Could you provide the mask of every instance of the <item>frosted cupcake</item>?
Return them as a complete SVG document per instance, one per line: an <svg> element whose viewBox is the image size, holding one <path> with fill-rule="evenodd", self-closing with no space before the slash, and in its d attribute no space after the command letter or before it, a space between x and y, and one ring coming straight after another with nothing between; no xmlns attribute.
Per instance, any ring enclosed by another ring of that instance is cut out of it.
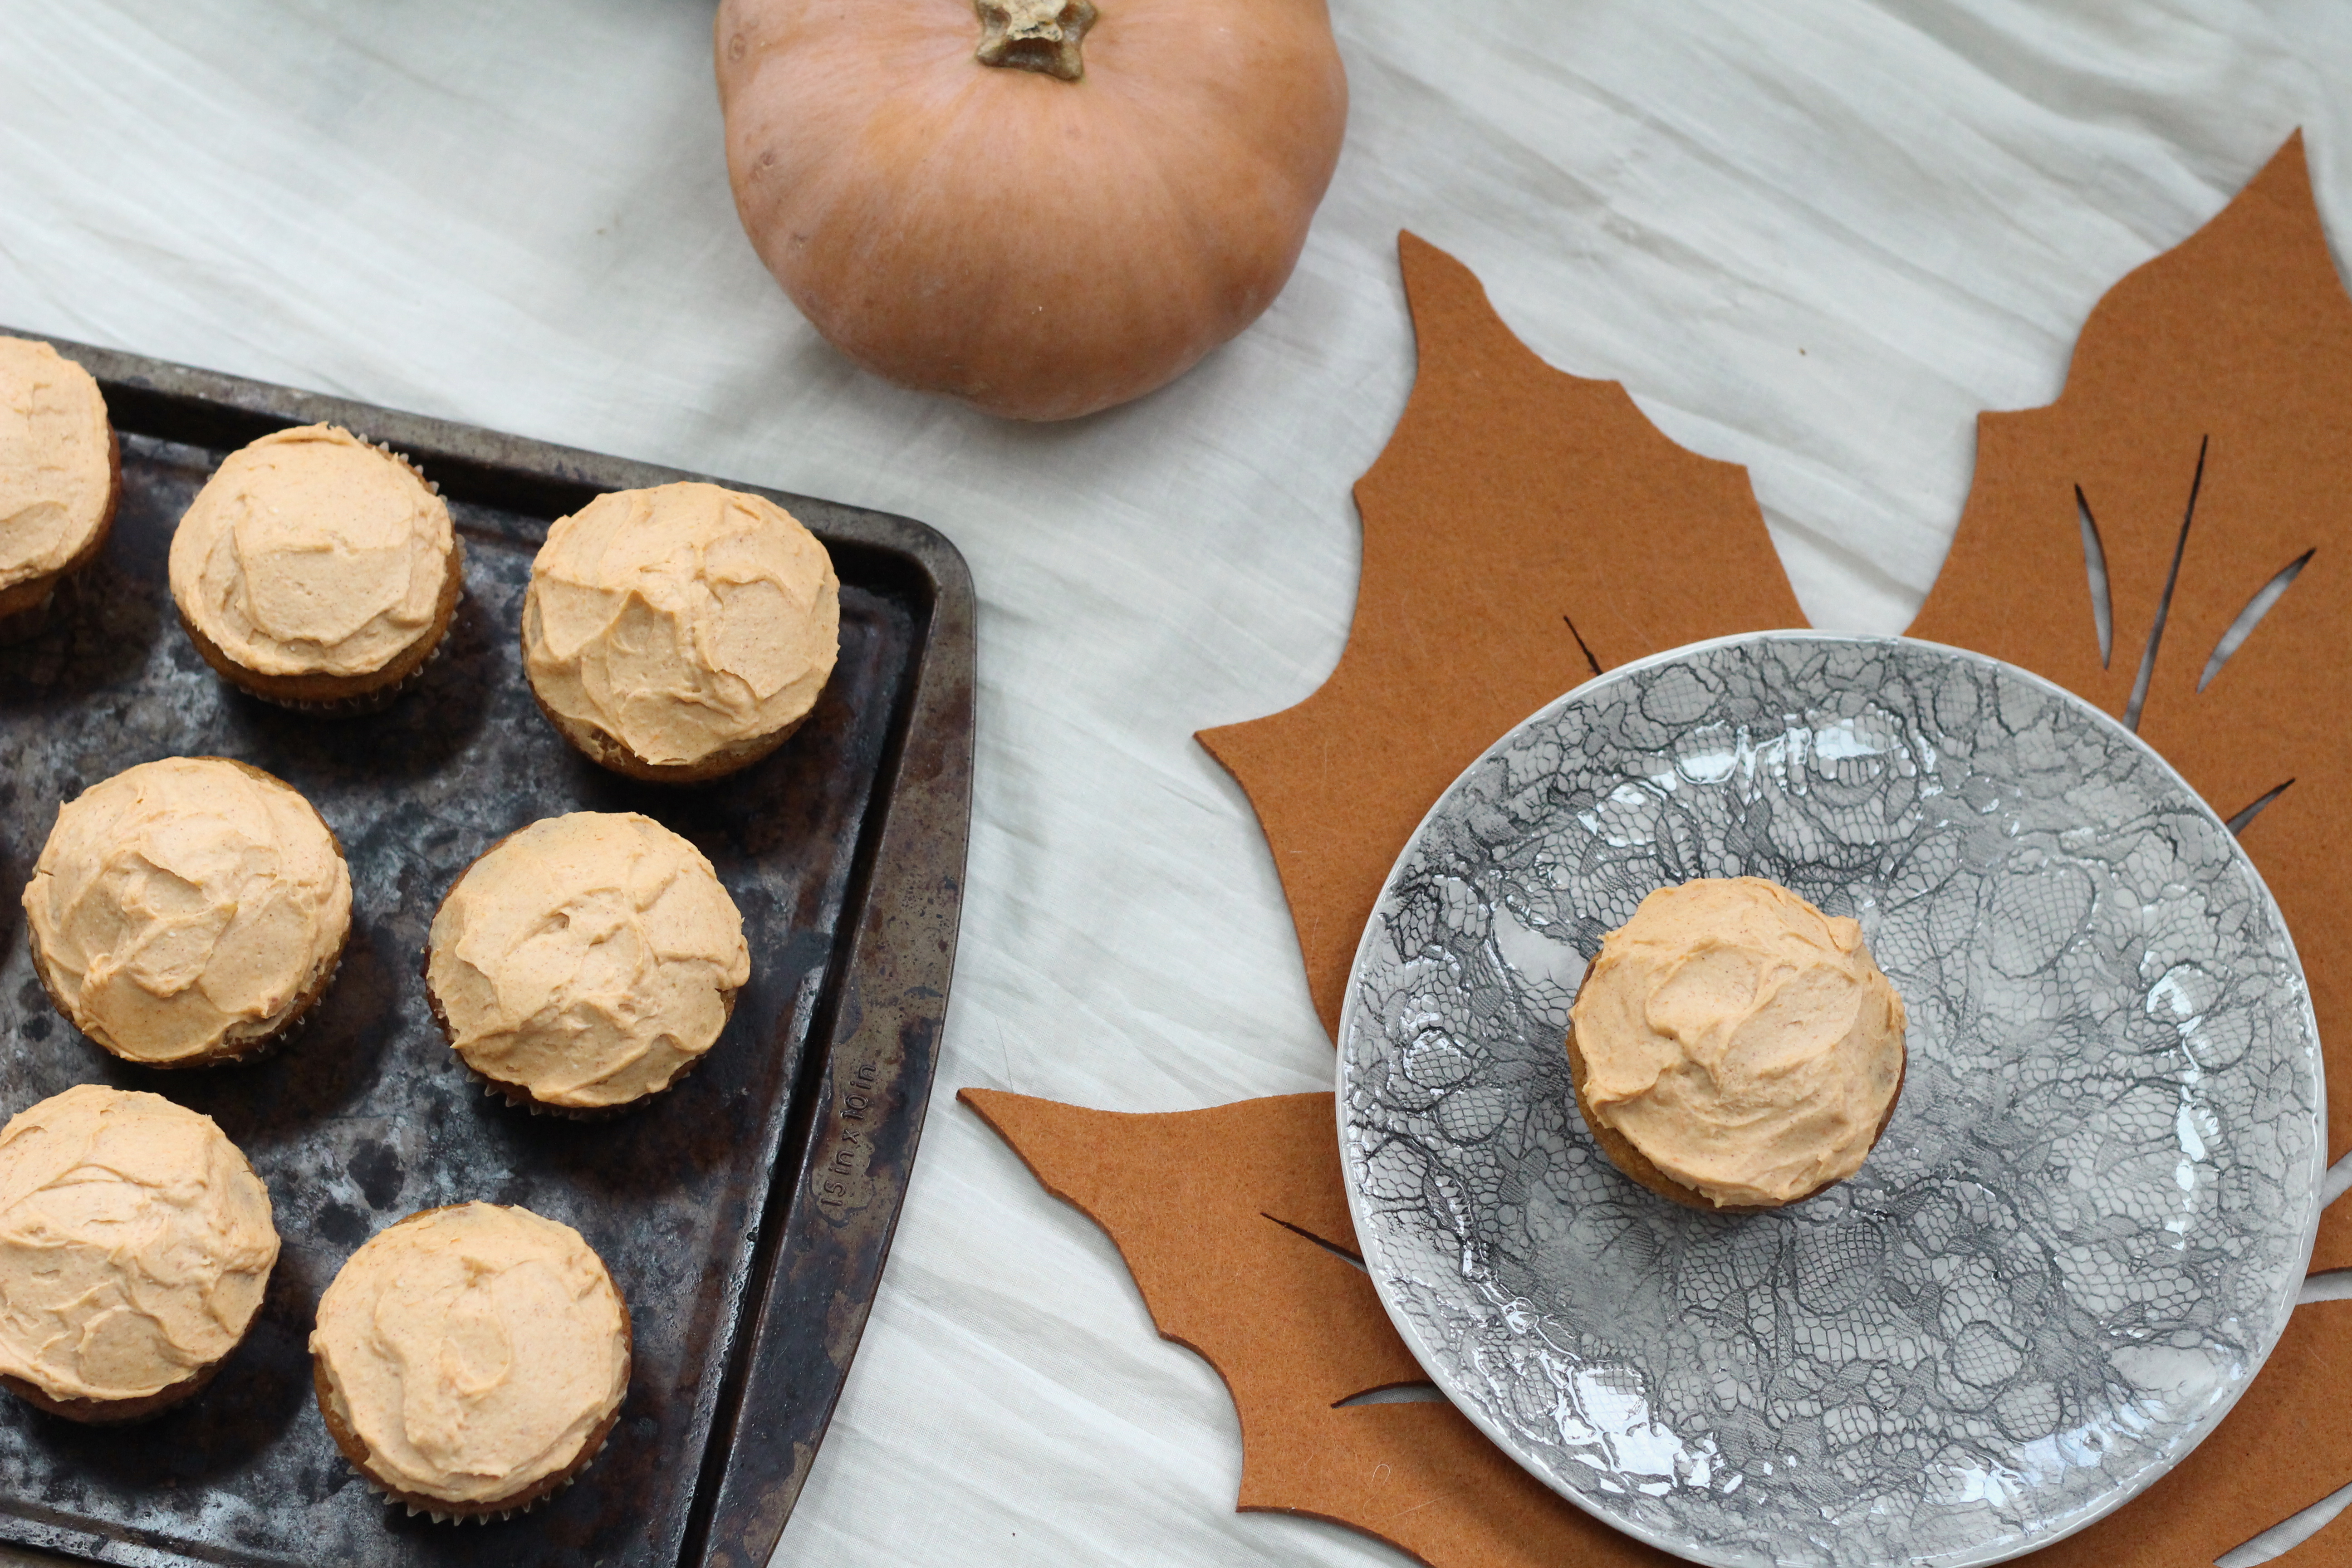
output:
<svg viewBox="0 0 2352 1568"><path fill-rule="evenodd" d="M468 868L446 895L430 929L425 977L433 1015L464 1063L511 1103L575 1116L608 1112L663 1091L699 1061L719 1037L751 967L740 914L707 858L687 840L641 815L582 813L541 820L505 838Z"/></svg>
<svg viewBox="0 0 2352 1568"><path fill-rule="evenodd" d="M210 1119L152 1094L84 1084L27 1108L0 1131L0 1386L49 1413L90 1423L122 1422L152 1415L197 1393L243 1339L257 1311L280 1247L267 1191L246 1160Z"/></svg>
<svg viewBox="0 0 2352 1568"><path fill-rule="evenodd" d="M597 1454L617 1418L631 1371L630 1314L604 1264L574 1229L519 1208L471 1203L415 1214L373 1237L352 1255L322 1295L310 1342L318 1407L338 1448L370 1483L394 1500L443 1520L496 1516L524 1510L569 1483Z"/></svg>
<svg viewBox="0 0 2352 1568"><path fill-rule="evenodd" d="M1606 937L1575 998L1567 1047L1578 1106L1601 1150L1633 1180L1678 1203L1710 1211L1751 1212L1797 1202L1855 1173L1891 1119L1906 1069L1906 1010L1894 984L1874 962L1856 921L1829 916L1798 895L1761 878L1705 879L1651 892L1628 923Z"/></svg>
<svg viewBox="0 0 2352 1568"><path fill-rule="evenodd" d="M95 559L104 545L118 502L121 476L118 447L99 386L88 372L43 342L0 336L0 642L18 641L41 630L58 584Z"/></svg>
<svg viewBox="0 0 2352 1568"><path fill-rule="evenodd" d="M61 807L23 896L35 969L57 1008L84 1035L123 1059L165 1068L215 1065L257 1052L289 1032L327 990L349 936L352 892L348 871L334 836L309 803L283 781L241 763L217 758L175 758L141 764L108 779Z"/></svg>
<svg viewBox="0 0 2352 1568"><path fill-rule="evenodd" d="M717 777L753 763L782 743L808 716L830 675L838 653L839 584L824 545L782 508L762 498L690 482L604 495L553 524L535 563L522 616L524 665L539 706L570 742L604 767L641 779L687 783Z"/></svg>
<svg viewBox="0 0 2352 1568"><path fill-rule="evenodd" d="M410 464L334 426L321 425L277 431L230 455L205 484L176 527L168 560L173 602L194 645L215 671L243 690L280 704L355 713L378 710L423 668L448 628L462 590L461 549L446 504Z"/></svg>

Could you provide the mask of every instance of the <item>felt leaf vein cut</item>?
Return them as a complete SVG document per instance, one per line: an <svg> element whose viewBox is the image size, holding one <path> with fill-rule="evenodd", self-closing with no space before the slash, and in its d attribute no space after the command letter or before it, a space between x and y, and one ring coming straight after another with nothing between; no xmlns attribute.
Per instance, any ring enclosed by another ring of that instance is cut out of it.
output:
<svg viewBox="0 0 2352 1568"><path fill-rule="evenodd" d="M2060 399L2045 408L1981 416L1976 478L1948 561L1908 635L1990 653L2055 680L2133 725L2231 825L2279 901L2305 963L2332 1084L2327 1138L2331 1160L2352 1145L2352 934L2339 868L2352 830L2352 308L2326 247L2298 132L2226 208L2192 237L2117 282L2085 321ZM2315 1267L2352 1264L2352 1222L2333 1209L2323 1226Z"/></svg>
<svg viewBox="0 0 2352 1568"><path fill-rule="evenodd" d="M1624 661L1707 637L1805 625L1742 468L1694 454L1657 431L1618 383L1571 376L1545 363L1505 326L1467 267L1408 232L1398 244L1420 360L1413 390L1392 439L1354 489L1364 531L1359 601L1347 647L1326 684L1297 706L1270 717L1200 732L1199 740L1249 794L1282 879L1318 1014L1334 1034L1349 963L1391 862L1429 805L1494 741L1554 697Z"/></svg>

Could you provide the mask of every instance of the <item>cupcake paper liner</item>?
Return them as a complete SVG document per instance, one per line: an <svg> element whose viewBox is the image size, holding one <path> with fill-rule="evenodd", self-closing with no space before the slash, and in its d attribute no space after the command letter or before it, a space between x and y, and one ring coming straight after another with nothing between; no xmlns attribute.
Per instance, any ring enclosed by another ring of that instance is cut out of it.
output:
<svg viewBox="0 0 2352 1568"><path fill-rule="evenodd" d="M86 1426L131 1426L165 1414L203 1394L243 1343L246 1335L240 1334L236 1342L209 1363L156 1394L112 1400L83 1399L51 1394L29 1380L14 1374L0 1375L0 1384L9 1394L49 1416Z"/></svg>
<svg viewBox="0 0 2352 1568"><path fill-rule="evenodd" d="M122 1055L94 1036L61 1005L50 982L37 942L32 944L33 968L53 1011L87 1043L118 1061L161 1071L204 1070L254 1064L270 1058L310 1027L320 1005L338 980L348 948L348 938L310 1001L291 1019L266 1036L236 1049L196 1063L184 1060L151 1061Z"/></svg>
<svg viewBox="0 0 2352 1568"><path fill-rule="evenodd" d="M283 710L322 717L362 717L382 712L421 682L427 672L444 657L447 639L446 628L429 654L413 670L394 683L348 698L326 701L303 700L270 695L239 684L236 689L252 698ZM460 605L465 601L462 586L457 599Z"/></svg>
<svg viewBox="0 0 2352 1568"><path fill-rule="evenodd" d="M424 1517L437 1524L488 1524L510 1520L529 1513L569 1489L577 1478L578 1470L544 1494L520 1507L490 1511L449 1512L417 1505L392 1490L362 1468L352 1467L369 1490L388 1507L401 1509L406 1518Z"/></svg>
<svg viewBox="0 0 2352 1568"><path fill-rule="evenodd" d="M310 1028L320 1005L336 983L344 959L341 951L318 988L318 994L294 1018L245 1048L201 1064L203 1070L255 1064L274 1056ZM143 1064L169 1068L173 1064Z"/></svg>
<svg viewBox="0 0 2352 1568"><path fill-rule="evenodd" d="M609 1441L609 1429L556 1485L519 1507L493 1510L453 1512L416 1504L382 1481L363 1467L352 1463L352 1467L364 1485L388 1506L404 1510L406 1518L426 1517L436 1524L487 1524L502 1521L528 1514L567 1491L599 1458Z"/></svg>
<svg viewBox="0 0 2352 1568"><path fill-rule="evenodd" d="M627 1115L668 1093L698 1067L708 1051L687 1061L663 1087L615 1105L583 1107L561 1106L541 1101L522 1088L491 1077L468 1062L452 1047L452 1052L480 1086L485 1095L501 1100L531 1115L585 1123L610 1121Z"/></svg>

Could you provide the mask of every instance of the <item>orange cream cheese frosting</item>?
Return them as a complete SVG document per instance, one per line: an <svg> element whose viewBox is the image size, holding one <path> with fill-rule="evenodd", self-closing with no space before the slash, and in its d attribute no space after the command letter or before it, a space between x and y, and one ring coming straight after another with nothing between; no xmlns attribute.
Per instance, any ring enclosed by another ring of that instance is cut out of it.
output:
<svg viewBox="0 0 2352 1568"><path fill-rule="evenodd" d="M626 1394L630 1359L628 1318L604 1263L573 1228L519 1208L470 1203L414 1215L376 1235L352 1256L321 1297L310 1348L335 1415L366 1447L370 1472L402 1491L462 1504L508 1498L571 1466L601 1433Z"/></svg>
<svg viewBox="0 0 2352 1568"><path fill-rule="evenodd" d="M219 758L173 758L133 766L63 805L23 896L37 962L53 996L75 1026L121 1057L165 1064L268 1031L291 1005L311 992L340 955L349 931L352 890L345 863L327 826L299 794L268 775Z"/></svg>
<svg viewBox="0 0 2352 1568"><path fill-rule="evenodd" d="M702 483L686 482L608 494L553 525L535 563L522 624L527 672L541 700L558 717L603 731L649 763L688 766L734 745L797 723L814 706L838 653L839 584L824 545L784 510L767 500Z"/></svg>
<svg viewBox="0 0 2352 1568"><path fill-rule="evenodd" d="M446 896L431 926L426 977L455 1047L473 1069L553 1106L587 1109L623 1104L661 1089L712 1047L727 1021L731 997L749 979L750 959L740 914L707 858L687 840L641 815L580 813L540 821L503 840L470 867Z"/></svg>
<svg viewBox="0 0 2352 1568"><path fill-rule="evenodd" d="M1902 997L1872 959L1857 921L1827 916L1801 897L1763 879L1700 879L1650 893L1627 924L1606 936L1571 1008L1575 1044L1586 1065L1585 1096L1593 1111L1664 1173L1722 1205L1777 1205L1853 1173L1869 1152L1903 1076L1906 1016Z"/></svg>
<svg viewBox="0 0 2352 1568"><path fill-rule="evenodd" d="M361 676L383 668L435 629L449 574L461 567L447 507L410 465L335 426L321 425L277 431L230 455L205 485L176 527L169 554L170 588L182 615L237 665L267 676Z"/></svg>
<svg viewBox="0 0 2352 1568"><path fill-rule="evenodd" d="M112 440L104 403L96 381L82 367L63 358L47 343L0 336L0 591L63 572L89 547L110 516L113 494Z"/></svg>
<svg viewBox="0 0 2352 1568"><path fill-rule="evenodd" d="M34 1384L54 1399L129 1400L152 1395L190 1378L236 1348L258 1308L280 1247L267 1191L242 1154L208 1118L152 1094L83 1084L29 1107L0 1128L0 1371Z"/></svg>

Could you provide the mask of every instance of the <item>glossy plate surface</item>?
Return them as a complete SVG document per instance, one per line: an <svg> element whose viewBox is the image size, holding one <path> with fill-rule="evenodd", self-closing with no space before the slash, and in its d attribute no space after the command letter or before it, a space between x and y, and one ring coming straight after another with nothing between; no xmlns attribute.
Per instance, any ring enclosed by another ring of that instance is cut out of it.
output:
<svg viewBox="0 0 2352 1568"><path fill-rule="evenodd" d="M1341 1026L1338 1089L1343 1164L1367 1266L1397 1327L1456 1406L1535 1474L1608 1523L1708 1563L1987 1563L2034 1549L2118 1506L2188 1453L2245 1388L2284 1327L2310 1257L2324 1169L2322 1063L2302 973L2277 907L2224 826L2165 763L2109 718L2042 679L1975 654L1898 640L1775 632L1697 645L1611 671L1534 715L1474 764L1432 810L1392 871L1359 950ZM1908 1078L1893 1122L1858 1176L1807 1202L1753 1217L1696 1214L1639 1189L1599 1153L1573 1104L1561 1042L1582 965L1647 891L1693 876L1766 876L1860 923L1909 1007Z"/></svg>

